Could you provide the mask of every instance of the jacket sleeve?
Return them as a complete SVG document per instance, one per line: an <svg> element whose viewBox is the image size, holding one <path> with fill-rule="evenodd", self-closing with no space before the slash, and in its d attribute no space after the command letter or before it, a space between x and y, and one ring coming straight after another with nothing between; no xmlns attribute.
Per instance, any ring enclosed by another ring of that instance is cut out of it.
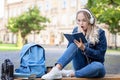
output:
<svg viewBox="0 0 120 80"><path fill-rule="evenodd" d="M86 45L85 46L85 54L89 57L94 58L92 59L103 60L104 58L104 56L107 48L107 44L105 34L106 33L102 30L101 32L100 30L99 37L99 41L100 42L96 43L96 45L92 47L88 46L90 44Z"/></svg>

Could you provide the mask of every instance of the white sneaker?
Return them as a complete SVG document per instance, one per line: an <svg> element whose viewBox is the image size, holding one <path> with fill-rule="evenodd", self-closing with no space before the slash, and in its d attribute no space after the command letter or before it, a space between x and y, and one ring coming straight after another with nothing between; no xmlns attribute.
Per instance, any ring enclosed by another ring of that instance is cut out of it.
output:
<svg viewBox="0 0 120 80"><path fill-rule="evenodd" d="M46 74L41 77L43 79L48 79L46 80L50 79L48 80L53 79L61 79L62 78L61 69L60 71L57 67L53 67L51 71L50 72Z"/></svg>
<svg viewBox="0 0 120 80"><path fill-rule="evenodd" d="M64 68L61 72L62 76L65 77L71 77L71 73L72 74L75 72L72 70L64 70Z"/></svg>

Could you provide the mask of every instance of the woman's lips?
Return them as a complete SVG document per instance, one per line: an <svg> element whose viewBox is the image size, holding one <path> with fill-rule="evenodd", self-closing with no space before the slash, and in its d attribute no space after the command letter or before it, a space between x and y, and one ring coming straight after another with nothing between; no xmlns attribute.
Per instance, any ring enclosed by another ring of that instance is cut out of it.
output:
<svg viewBox="0 0 120 80"><path fill-rule="evenodd" d="M81 28L84 28L84 26L81 26Z"/></svg>

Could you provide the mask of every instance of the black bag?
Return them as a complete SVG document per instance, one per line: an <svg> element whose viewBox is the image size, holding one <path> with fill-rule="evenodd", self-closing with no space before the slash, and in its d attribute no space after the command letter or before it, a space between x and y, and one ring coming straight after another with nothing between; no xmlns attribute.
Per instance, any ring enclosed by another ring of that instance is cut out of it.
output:
<svg viewBox="0 0 120 80"><path fill-rule="evenodd" d="M14 80L14 74L13 76L14 72L14 66L12 62L8 59L5 59L3 64L2 62L1 68L2 66L1 71L1 80Z"/></svg>

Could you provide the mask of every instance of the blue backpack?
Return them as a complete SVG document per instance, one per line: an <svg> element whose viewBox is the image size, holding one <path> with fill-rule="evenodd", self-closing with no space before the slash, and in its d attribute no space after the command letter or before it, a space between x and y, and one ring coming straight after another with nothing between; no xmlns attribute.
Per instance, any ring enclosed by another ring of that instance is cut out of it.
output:
<svg viewBox="0 0 120 80"><path fill-rule="evenodd" d="M17 77L28 77L33 74L37 76L35 77L40 77L45 74L46 69L45 64L45 51L43 47L38 44L30 43L26 44L25 44L22 49L20 53L20 67L19 68L15 70L14 76Z"/></svg>

